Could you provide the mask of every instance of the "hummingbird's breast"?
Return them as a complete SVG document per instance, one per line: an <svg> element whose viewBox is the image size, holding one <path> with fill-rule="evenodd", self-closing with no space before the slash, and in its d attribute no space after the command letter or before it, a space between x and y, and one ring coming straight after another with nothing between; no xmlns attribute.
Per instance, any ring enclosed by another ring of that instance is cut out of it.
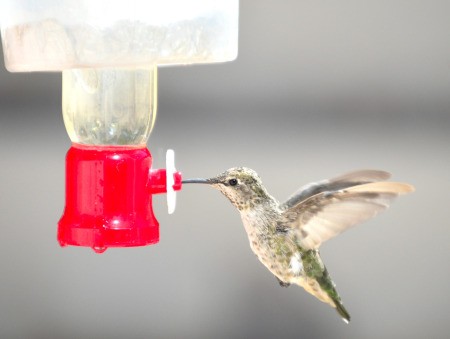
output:
<svg viewBox="0 0 450 339"><path fill-rule="evenodd" d="M279 213L273 212L268 213L266 209L260 210L256 208L241 212L241 216L250 244L252 250L258 258L269 271L281 280L285 282L289 282L294 278L302 274L302 262L301 257L298 251L298 247L292 242L288 234L279 232L276 229Z"/></svg>

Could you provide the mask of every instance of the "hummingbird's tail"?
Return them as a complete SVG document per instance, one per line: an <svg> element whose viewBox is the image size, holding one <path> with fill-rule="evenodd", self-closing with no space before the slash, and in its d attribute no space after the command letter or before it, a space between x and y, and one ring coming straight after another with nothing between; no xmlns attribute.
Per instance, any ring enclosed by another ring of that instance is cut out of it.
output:
<svg viewBox="0 0 450 339"><path fill-rule="evenodd" d="M326 267L324 266L323 275L319 277L318 276L317 281L322 289L327 293L337 311L342 318L344 322L349 323L350 321L350 315L343 305L340 297L336 289L336 286L332 280L328 272ZM331 307L333 305L330 303Z"/></svg>
<svg viewBox="0 0 450 339"><path fill-rule="evenodd" d="M342 318L344 322L349 323L350 321L350 315L341 302L342 301L334 301L336 309L339 314Z"/></svg>
<svg viewBox="0 0 450 339"><path fill-rule="evenodd" d="M338 313L342 318L344 322L349 323L350 319L350 315L343 305L341 299L329 274L322 262L319 254L317 250L309 251L303 255L303 264L304 262L306 276L300 277L298 284L302 286L307 291L323 302L324 302L335 308Z"/></svg>
<svg viewBox="0 0 450 339"><path fill-rule="evenodd" d="M314 278L310 277L302 277L298 282L305 290L323 302L324 302L335 308L338 313L341 317L344 322L349 323L351 318L349 313L343 305L341 299L336 291L335 286L328 274L326 267L323 272L323 276Z"/></svg>

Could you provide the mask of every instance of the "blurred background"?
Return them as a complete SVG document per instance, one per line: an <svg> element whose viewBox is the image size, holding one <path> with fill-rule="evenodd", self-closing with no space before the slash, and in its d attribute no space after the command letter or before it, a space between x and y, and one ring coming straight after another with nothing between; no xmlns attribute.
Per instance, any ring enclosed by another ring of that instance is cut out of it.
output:
<svg viewBox="0 0 450 339"><path fill-rule="evenodd" d="M178 206L174 215L167 215L164 195L155 197L154 209L161 226L161 243L144 248L110 249L100 256L87 248L60 248L56 241L56 225L64 206L64 156L70 145L61 116L61 74L9 73L0 66L0 338L443 338L449 336L450 232L448 213L450 197L450 26L448 1L286 1L241 1L239 55L233 63L160 69L159 80L159 110L156 125L148 144L153 154L155 167L163 167L166 148L175 149L177 167L187 177L210 177L234 165L255 168L273 195L282 201L303 184L363 167L392 171L394 180L415 184L417 193L398 199L390 210L324 244L320 252L353 320L346 326L333 310L298 287L280 288L274 277L254 258L237 211L219 192L204 186L187 186L178 195Z"/></svg>

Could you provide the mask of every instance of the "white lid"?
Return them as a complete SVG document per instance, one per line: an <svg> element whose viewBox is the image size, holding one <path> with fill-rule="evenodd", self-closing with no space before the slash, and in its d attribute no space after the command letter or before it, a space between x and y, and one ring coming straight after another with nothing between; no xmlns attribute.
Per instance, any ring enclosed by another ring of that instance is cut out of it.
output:
<svg viewBox="0 0 450 339"><path fill-rule="evenodd" d="M121 67L135 67L156 64L168 65L219 62L230 61L236 58L238 41L238 0L131 0L123 1L101 0L3 0L0 4L2 38L6 67L11 71L57 71L74 68Z"/></svg>

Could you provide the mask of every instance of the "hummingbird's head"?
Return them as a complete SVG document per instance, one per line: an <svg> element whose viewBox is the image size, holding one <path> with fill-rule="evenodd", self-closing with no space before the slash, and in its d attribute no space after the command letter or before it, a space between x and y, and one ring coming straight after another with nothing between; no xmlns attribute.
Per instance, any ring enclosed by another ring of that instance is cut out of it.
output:
<svg viewBox="0 0 450 339"><path fill-rule="evenodd" d="M192 179L184 180L183 183L203 183L208 184L219 190L231 201L234 206L240 210L251 208L267 199L269 195L262 184L261 180L256 172L251 169L243 167L235 167L237 168L232 168L214 177L207 179Z"/></svg>

